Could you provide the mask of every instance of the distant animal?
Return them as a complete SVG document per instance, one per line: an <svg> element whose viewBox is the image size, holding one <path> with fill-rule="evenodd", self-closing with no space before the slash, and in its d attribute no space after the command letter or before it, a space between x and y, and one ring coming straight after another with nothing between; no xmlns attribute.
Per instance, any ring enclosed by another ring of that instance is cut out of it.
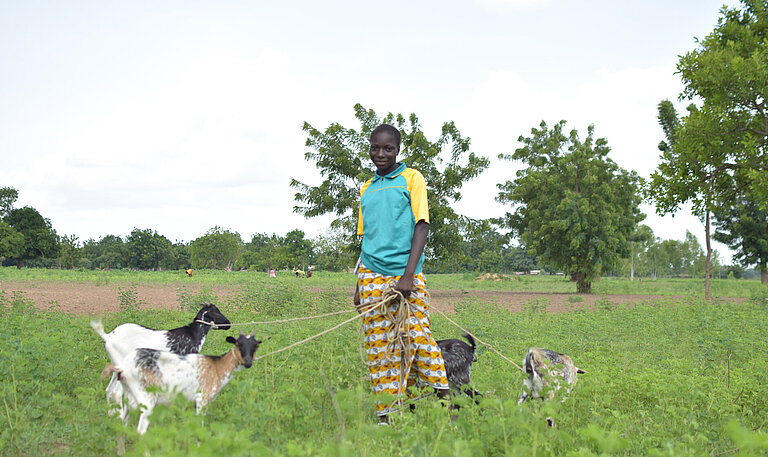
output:
<svg viewBox="0 0 768 457"><path fill-rule="evenodd" d="M534 347L529 349L523 360L523 367L528 376L523 382L523 391L517 404L521 404L529 398L552 399L561 388L566 387L566 394L562 396L564 402L577 380L577 374L588 373L575 366L570 357L550 350ZM541 392L550 387L543 397Z"/></svg>
<svg viewBox="0 0 768 457"><path fill-rule="evenodd" d="M198 354L179 355L171 352L142 348L132 350L116 364L108 364L102 372L102 380L115 373L122 385L131 410L137 410L140 404L144 406L139 419L137 430L140 434L144 434L148 428L150 415L157 404L169 404L178 393L187 399L195 402L196 411L199 415L207 405L212 402L231 379L234 372L240 370L243 365L246 369L252 366L254 353L261 342L255 339L253 333L247 336L240 332L238 339L228 336L225 340L235 346L231 350L220 356L213 356ZM110 358L117 359L118 354L109 352ZM128 415L122 419L127 426Z"/></svg>
<svg viewBox="0 0 768 457"><path fill-rule="evenodd" d="M132 323L125 323L115 328L109 333L105 333L103 325L100 319L91 321L91 325L96 332L104 341L105 348L113 365L117 365L130 351L140 348L147 348L172 352L181 355L199 352L211 327L225 330L229 329L231 323L214 304L207 303L201 305L200 309L191 323L181 327L169 330L154 330ZM120 405L120 416L124 419L129 412L123 403L123 389L115 374L106 389L107 402Z"/></svg>
<svg viewBox="0 0 768 457"><path fill-rule="evenodd" d="M466 333L464 337L470 343L468 344L458 339L448 339L436 341L439 347L440 347L445 364L446 374L453 395L462 392L473 398L477 404L483 396L469 386L472 365L477 359L475 354L476 350L476 343L473 337Z"/></svg>

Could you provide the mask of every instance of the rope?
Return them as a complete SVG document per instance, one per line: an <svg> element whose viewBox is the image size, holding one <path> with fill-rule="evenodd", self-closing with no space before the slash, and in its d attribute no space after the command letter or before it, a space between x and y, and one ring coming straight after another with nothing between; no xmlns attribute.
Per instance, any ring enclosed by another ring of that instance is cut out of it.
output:
<svg viewBox="0 0 768 457"><path fill-rule="evenodd" d="M281 323L287 323L291 322L321 318L342 314L350 313L355 310L343 310L320 315L308 316L280 320L266 321L257 321L242 323L218 324L201 320L194 320L196 322L211 326L212 328L216 328L228 326L234 327L238 326L257 325Z"/></svg>
<svg viewBox="0 0 768 457"><path fill-rule="evenodd" d="M411 342L409 317L410 303L402 294L391 287L385 291L380 299L358 308L359 314L331 328L278 350L254 358L255 361L284 351L310 341L337 329L350 322L383 306L386 319L394 323L394 329L389 334L387 342L385 356L376 362L368 362L363 353L363 345L362 341L363 327L361 327L358 347L362 362L369 367L376 366L390 359L395 353L398 347L403 351L410 347ZM218 324L201 320L194 321L216 328L226 326L240 326L285 323L322 318L337 315L349 313L356 310L343 310L324 314L271 321L255 321L243 323ZM472 337L479 343L485 346L506 361L521 371L526 372L521 366L502 354L492 346L462 327L437 308L430 307L430 311L435 311L456 327ZM394 313L389 312L389 305L396 300L400 303ZM403 353L402 362L406 358ZM405 371L401 369L401 375Z"/></svg>
<svg viewBox="0 0 768 457"><path fill-rule="evenodd" d="M431 310L437 311L439 314L455 326L469 335L477 341L485 346L505 360L520 370L520 371L525 372L523 368L502 354L498 351L491 345L484 342L476 336L467 330L460 326L441 311L435 308L431 308Z"/></svg>
<svg viewBox="0 0 768 457"><path fill-rule="evenodd" d="M375 310L385 304L388 304L391 299L391 295L384 295L381 299L371 303L371 304L359 308L360 314L355 316L340 323L333 327L323 331L317 334L296 342L290 345L260 356L254 357L254 361L262 359L267 357L287 350L305 343L331 332L353 321L358 318ZM293 319L296 320L303 320L311 318L316 318L321 316L313 316L311 317ZM329 313L332 314L341 314L341 312ZM348 312L352 310L350 310L342 312ZM279 321L271 321L274 322L281 322Z"/></svg>

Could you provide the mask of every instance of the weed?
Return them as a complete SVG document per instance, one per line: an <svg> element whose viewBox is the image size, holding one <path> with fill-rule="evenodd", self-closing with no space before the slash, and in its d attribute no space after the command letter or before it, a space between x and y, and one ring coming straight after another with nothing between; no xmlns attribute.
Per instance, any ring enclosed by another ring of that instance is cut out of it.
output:
<svg viewBox="0 0 768 457"><path fill-rule="evenodd" d="M139 299L136 283L123 287L118 287L118 292L119 306L122 311L126 313L136 313L141 305L145 304L144 300Z"/></svg>
<svg viewBox="0 0 768 457"><path fill-rule="evenodd" d="M545 313L551 304L551 301L547 298L538 298L529 300L523 307L523 311L533 314L540 314Z"/></svg>
<svg viewBox="0 0 768 457"><path fill-rule="evenodd" d="M595 309L602 311L612 311L616 308L616 304L608 298L603 296L595 301Z"/></svg>
<svg viewBox="0 0 768 457"><path fill-rule="evenodd" d="M201 304L206 303L218 303L218 297L213 291L211 287L206 286L201 288L198 292L190 291L187 287L183 286L177 289L177 298L181 310L197 312Z"/></svg>

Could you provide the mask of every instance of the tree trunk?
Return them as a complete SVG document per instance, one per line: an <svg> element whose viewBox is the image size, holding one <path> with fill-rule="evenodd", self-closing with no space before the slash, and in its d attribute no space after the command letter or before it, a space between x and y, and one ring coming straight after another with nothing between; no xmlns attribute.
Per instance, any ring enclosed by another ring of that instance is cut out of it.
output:
<svg viewBox="0 0 768 457"><path fill-rule="evenodd" d="M710 233L710 212L707 208L706 213L705 222L706 226L705 228L706 244L707 254L706 252L705 275L705 298L708 302L711 300L710 289L710 281L711 259L712 250L711 246Z"/></svg>
<svg viewBox="0 0 768 457"><path fill-rule="evenodd" d="M577 293L591 293L591 282L586 281L586 274L582 272L576 272L571 276L577 281Z"/></svg>
<svg viewBox="0 0 768 457"><path fill-rule="evenodd" d="M768 268L767 270L764 266L762 269L761 267L761 283L764 284L768 284Z"/></svg>

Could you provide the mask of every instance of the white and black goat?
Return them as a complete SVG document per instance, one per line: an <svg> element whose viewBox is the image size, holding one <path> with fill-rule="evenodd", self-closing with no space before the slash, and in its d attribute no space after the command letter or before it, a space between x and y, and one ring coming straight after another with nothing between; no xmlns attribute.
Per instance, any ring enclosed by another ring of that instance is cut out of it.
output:
<svg viewBox="0 0 768 457"><path fill-rule="evenodd" d="M551 400L560 389L566 387L566 392L561 401L565 401L577 381L577 374L587 373L575 365L570 357L550 350L533 347L527 353L523 360L523 367L528 376L523 382L523 391L517 404L522 404L530 397ZM549 388L544 396L541 395L545 388Z"/></svg>
<svg viewBox="0 0 768 457"><path fill-rule="evenodd" d="M451 390L454 394L458 391L462 392L474 399L477 404L483 396L469 386L472 365L477 359L475 354L476 350L476 343L473 337L466 333L464 337L470 343L468 344L458 339L448 339L436 341L440 348L445 365L446 374Z"/></svg>
<svg viewBox="0 0 768 457"><path fill-rule="evenodd" d="M198 414L210 403L231 379L234 371L239 371L243 365L246 369L252 366L254 353L262 341L254 339L253 334L245 335L241 332L237 339L227 336L226 341L233 344L233 348L222 356L211 356L199 354L180 355L170 352L144 348L132 350L115 365L109 363L102 373L102 380L111 374L116 374L123 387L130 410L136 410L141 405L145 406L140 415L137 429L140 434L145 434L149 424L148 418L157 404L169 404L178 393L194 403ZM110 353L110 358L116 358L118 353ZM127 414L123 419L127 426L128 420Z"/></svg>
<svg viewBox="0 0 768 457"><path fill-rule="evenodd" d="M132 323L121 324L109 333L105 333L101 320L91 320L91 325L104 341L105 348L113 365L117 365L132 350L140 348L147 348L171 352L181 355L198 353L202 347L209 330L213 327L219 329L229 329L231 323L221 312L216 305L208 303L203 305L191 323L181 327L169 330L157 330L148 328ZM117 376L113 375L106 390L107 401L120 405L120 415L124 419L128 412L123 403L123 391Z"/></svg>

